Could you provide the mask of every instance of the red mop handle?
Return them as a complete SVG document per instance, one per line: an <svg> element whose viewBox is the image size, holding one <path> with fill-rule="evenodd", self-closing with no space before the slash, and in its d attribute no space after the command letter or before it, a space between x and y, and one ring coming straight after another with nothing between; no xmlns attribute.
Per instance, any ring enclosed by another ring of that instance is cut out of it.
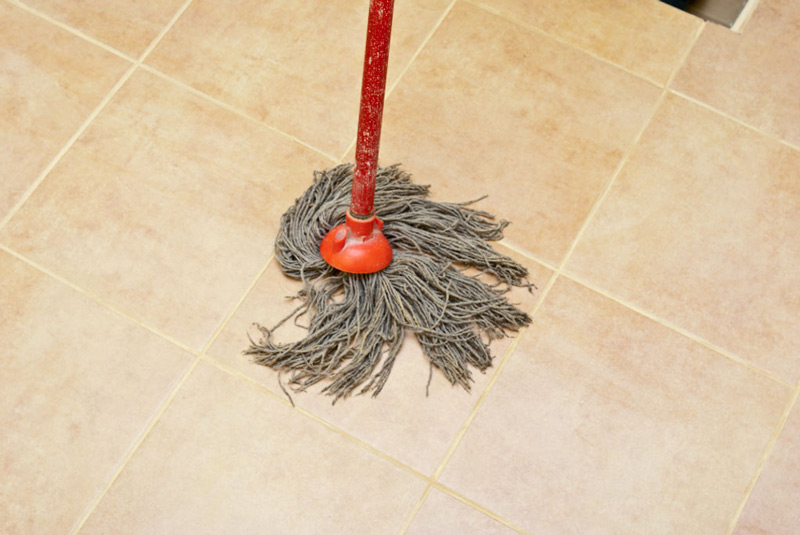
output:
<svg viewBox="0 0 800 535"><path fill-rule="evenodd" d="M378 158L386 79L394 0L370 0L365 57L363 75L355 159L356 163L353 180L350 211L354 216L368 217L373 214L374 205L375 180L378 164Z"/></svg>

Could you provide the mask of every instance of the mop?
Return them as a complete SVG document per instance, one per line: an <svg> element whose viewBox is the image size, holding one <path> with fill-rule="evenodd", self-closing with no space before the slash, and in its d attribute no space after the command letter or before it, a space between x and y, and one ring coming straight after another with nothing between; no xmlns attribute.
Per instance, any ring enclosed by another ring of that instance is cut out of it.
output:
<svg viewBox="0 0 800 535"><path fill-rule="evenodd" d="M493 249L489 242L501 239L508 221L495 221L492 215L472 207L475 201L460 203L435 202L429 199L429 186L413 184L409 174L396 165L378 169L378 156L392 18L393 0L371 0L370 4L356 148L355 166L345 164L314 174L313 183L282 216L275 244L275 257L285 275L304 282L294 311L271 329L256 325L262 336L245 351L257 363L277 370L282 389L281 374L287 374L289 387L299 392L323 382L323 393L333 396L333 402L356 391L377 396L385 385L407 330L415 335L429 363L431 375L435 367L452 383L470 391L471 367L483 372L493 364L489 344L531 323L530 317L510 303L504 294L513 286L532 288L525 267ZM301 339L288 343L275 343L272 332L286 321L307 315L307 331ZM480 279L488 275L495 280L491 285Z"/></svg>

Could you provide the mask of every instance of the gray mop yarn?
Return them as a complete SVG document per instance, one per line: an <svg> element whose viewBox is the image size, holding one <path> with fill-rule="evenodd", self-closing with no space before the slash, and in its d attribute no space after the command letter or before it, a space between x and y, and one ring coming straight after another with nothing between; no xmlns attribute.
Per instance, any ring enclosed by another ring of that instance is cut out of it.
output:
<svg viewBox="0 0 800 535"><path fill-rule="evenodd" d="M501 239L507 221L495 222L490 214L469 207L470 203L442 203L428 200L429 187L411 183L410 176L396 165L380 169L376 176L375 214L385 222L384 233L395 251L392 262L384 271L363 275L343 273L329 266L320 256L319 244L328 230L341 223L349 205L353 165L341 165L327 171L315 172L313 184L282 217L275 245L275 255L285 275L304 281L304 287L297 296L302 304L270 330L258 325L262 338L245 351L255 362L289 374L288 384L296 391L303 391L322 381L330 381L322 392L334 396L334 402L358 389L362 394L371 390L374 397L381 391L391 371L406 329L415 334L432 367L439 369L451 383L470 389L472 366L484 372L493 362L488 343L530 323L530 317L511 304L503 294L512 286L534 287L527 282L527 270L520 264L494 250L488 242ZM274 343L270 333L289 319L308 314L310 325L304 338L287 344ZM468 266L495 277L498 282L492 286L462 272Z"/></svg>

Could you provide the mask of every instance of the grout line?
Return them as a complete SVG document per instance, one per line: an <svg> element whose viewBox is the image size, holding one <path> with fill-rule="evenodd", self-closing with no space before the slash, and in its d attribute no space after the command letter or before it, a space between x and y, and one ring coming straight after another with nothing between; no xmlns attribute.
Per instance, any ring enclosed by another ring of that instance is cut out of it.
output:
<svg viewBox="0 0 800 535"><path fill-rule="evenodd" d="M353 139L348 145L346 149L342 155L336 162L337 165L344 163L345 163L345 159L348 155L355 147L357 142L357 134Z"/></svg>
<svg viewBox="0 0 800 535"><path fill-rule="evenodd" d="M416 61L418 57L431 40L433 36L439 29L447 17L451 12L458 0L452 0L450 3L417 48L409 60L398 75L395 81L391 83L387 89L386 94L387 99L394 91L411 67Z"/></svg>
<svg viewBox="0 0 800 535"><path fill-rule="evenodd" d="M491 511L481 505L458 493L446 486L438 482L432 484L436 489L441 491L469 506L481 512L496 521L522 534L528 534L528 531Z"/></svg>
<svg viewBox="0 0 800 535"><path fill-rule="evenodd" d="M695 33L691 44L687 49L682 60L675 68L654 107L649 118L645 122L637 135L626 150L621 160L604 190L592 208L565 255L556 270L558 274L562 275L654 321L659 324L672 330L735 362L761 374L772 380L791 388L795 387L781 378L745 359L735 355L691 332L659 317L633 304L619 298L577 276L565 272L565 266L604 201L630 158L642 136L652 122L667 95L675 92L668 88L687 59L703 30L708 22L704 22ZM720 112L706 105L709 109ZM522 249L521 254L528 254Z"/></svg>
<svg viewBox="0 0 800 535"><path fill-rule="evenodd" d="M217 368L221 371L236 378L241 380L262 391L287 407L294 409L295 408L287 398L271 390L263 384L241 372L230 367L226 364L221 362L207 354L204 353L199 355L203 361Z"/></svg>
<svg viewBox="0 0 800 535"><path fill-rule="evenodd" d="M711 105L678 90L671 88L672 84L680 69L684 65L688 59L689 53L696 44L705 26L711 23L706 21L696 36L689 50L678 68L673 73L666 87L669 88L670 93L682 98L715 113L715 114L732 121L750 130L767 137L793 150L800 152L800 146L782 138L778 135L764 130ZM747 5L758 3L758 0L750 0Z"/></svg>
<svg viewBox="0 0 800 535"><path fill-rule="evenodd" d="M239 116L268 129L305 147L335 163L339 161L333 156L291 135L207 94L164 73L151 66L144 64L144 60L160 42L166 34L174 25L178 19L188 8L193 0L187 0L172 17L138 58L134 58L88 35L26 5L17 0L6 0L9 2L85 40L135 64L134 66L156 75L185 89Z"/></svg>
<svg viewBox="0 0 800 535"><path fill-rule="evenodd" d="M353 442L373 454L389 462L420 479L430 483L430 478L412 467L393 457L333 424L327 421L306 409L293 405L283 396L269 389L261 383L237 370L231 368L208 355L202 354L200 359L225 373L243 381L263 392L289 408Z"/></svg>
<svg viewBox="0 0 800 535"><path fill-rule="evenodd" d="M203 345L200 353L203 354L207 352L227 325L236 312L251 292L252 290L273 261L275 257L274 253L270 254L266 262L253 279L241 296L219 323L217 327L212 333L209 338Z"/></svg>
<svg viewBox="0 0 800 535"><path fill-rule="evenodd" d="M771 133L751 124L709 104L682 92L671 88L673 82L679 71L685 64L691 51L694 47L699 39L702 32L709 23L706 20L698 32L681 63L672 74L666 86L672 94L694 103L722 117L732 121L750 130L765 136L778 142L796 151L800 152L800 146L794 144L776 134ZM758 0L749 0L748 5L751 3L758 3Z"/></svg>
<svg viewBox="0 0 800 535"><path fill-rule="evenodd" d="M504 238L496 243L511 250L521 255L530 260L543 266L552 271L558 271L558 266L549 261L542 258L528 251L523 247L519 246L515 243L511 242L506 238Z"/></svg>
<svg viewBox="0 0 800 535"><path fill-rule="evenodd" d="M438 479L451 458L478 412L500 375L520 341L529 328L529 326L521 329L508 348L497 366L495 371L478 399L469 415L451 444L442 461L434 473L434 481ZM554 272L550 277L544 286L539 296L529 312L529 315L533 318L542 305L551 288L552 288L559 275Z"/></svg>
<svg viewBox="0 0 800 535"><path fill-rule="evenodd" d="M487 396L503 369L511 354L515 350L519 340L528 329L523 327L509 346L486 386L479 396L472 409L448 448L442 460L434 471L433 480L437 481L457 449ZM545 290L541 299L547 294ZM554 280L555 276L549 279ZM546 289L549 290L549 283Z"/></svg>
<svg viewBox="0 0 800 535"><path fill-rule="evenodd" d="M625 150L623 155L591 209L567 250L564 256L558 265L558 271L561 272L568 261L605 200L608 196L619 175L620 175L630 159L644 133L650 125L657 112L660 108L668 92L665 87L656 101L649 115L644 121L640 129Z"/></svg>
<svg viewBox="0 0 800 535"><path fill-rule="evenodd" d="M89 126L141 64L142 62L163 37L193 0L187 0L153 40L139 57L125 72L69 139L31 185L27 188L23 195L0 222L0 230L4 227L39 186L62 158ZM69 28L64 25L58 24L59 27ZM30 11L38 16L38 12ZM97 40L88 40L92 43Z"/></svg>
<svg viewBox="0 0 800 535"><path fill-rule="evenodd" d="M707 23L703 23L696 31L680 62L676 65L651 111L649 116L644 120L640 129L626 149L621 159L605 187L591 209L559 265L558 272L562 271L599 209L610 192L614 184L631 157L643 135L652 122L669 92L669 86L685 62Z"/></svg>
<svg viewBox="0 0 800 535"><path fill-rule="evenodd" d="M434 24L432 28L423 39L420 44L400 72L397 77L386 89L384 100L386 102L404 77L411 66L415 63L417 58L450 13L458 0L452 0L451 2ZM353 139L337 162L341 164L348 155L354 148L357 142L357 133Z"/></svg>
<svg viewBox="0 0 800 535"><path fill-rule="evenodd" d="M496 369L483 391L476 402L472 410L451 444L440 464L435 471L432 480L437 481L466 433L467 429L475 418L479 410L516 348L520 340L530 327L524 327L518 334L507 349ZM555 271L549 279L541 291L540 295L530 310L529 315L533 318L541 307L545 300L549 292L554 285L559 276Z"/></svg>
<svg viewBox="0 0 800 535"><path fill-rule="evenodd" d="M297 406L295 409L306 417L339 434L365 449L375 455L393 464L399 468L430 484L430 478L417 470L377 448L358 438L344 430L330 423L306 409Z"/></svg>
<svg viewBox="0 0 800 535"><path fill-rule="evenodd" d="M76 535L82 528L132 459L158 422L188 378L196 367L200 360L200 356L195 356L194 360L187 368L165 400L157 410L155 414L148 423L145 429L128 452L127 452L109 480L94 499L85 510L82 516L70 532L70 535Z"/></svg>
<svg viewBox="0 0 800 535"><path fill-rule="evenodd" d="M463 0L463 1L525 29L547 37L563 46L587 55L600 62L614 67L650 84L661 88L665 87L665 83L657 81L641 73L624 66L600 55L592 51L581 47L567 40L524 21L504 12L483 3L479 0Z"/></svg>
<svg viewBox="0 0 800 535"><path fill-rule="evenodd" d="M264 266L204 345L200 355L195 351L61 277L50 272L15 251L0 244L0 249L106 307L118 313L194 355L194 361L184 373L132 448L126 455L110 480L91 504L71 533L76 533L81 529L155 426L189 376L201 360L209 362L221 370L250 383L289 406L286 400L245 375L227 368L205 354L244 301L275 257L270 256ZM83 33L40 13L16 0L9 2L134 64L128 69L60 151L0 223L0 229L8 222L138 67L178 85L238 115L265 127L335 162L335 158L206 94L176 80L157 70L142 63L193 1L187 0L159 34L136 60ZM439 483L438 479L452 456L521 338L527 329L522 329L511 344L432 478L426 476L304 409L298 409L299 412L429 483L404 525L403 533L409 528L425 500L433 488L440 490L515 530L523 531L491 512ZM733 520L729 532L734 528L800 393L800 386L794 386L745 360L730 354L708 342L647 312L593 287L569 275L565 276L745 366L755 370L780 383L795 389L793 396L764 455ZM657 101L652 113L627 150L600 197L596 202L564 258L557 267L508 242L500 242L510 249L554 271L532 309L531 316L538 311L589 224L647 128L670 90L665 89ZM648 82L662 87L651 79L553 36L540 29L513 19L473 0L464 0L469 3L498 15L514 23L547 36L561 44L580 51ZM453 8L457 0L453 0L449 6L387 92L387 97L397 86L430 39ZM691 97L672 91L676 95L696 103L755 131L768 136L795 150L799 148L771 134L762 131ZM669 87L684 60L673 72L665 87ZM345 158L355 144L354 139L338 162ZM693 48L700 30L689 48ZM750 0L750 4L756 5L758 0Z"/></svg>
<svg viewBox="0 0 800 535"><path fill-rule="evenodd" d="M187 90L196 95L220 107L252 122L266 128L275 133L321 155L332 162L337 162L336 158L313 146L263 121L251 116L244 112L220 100L170 76L153 67L143 64L145 59L174 25L182 14L186 11L193 0L187 0L159 34L147 48L139 59L138 66L146 71Z"/></svg>
<svg viewBox="0 0 800 535"><path fill-rule="evenodd" d="M147 64L141 64L140 68L169 82L211 103L255 124L265 128L282 137L298 144L320 155L334 163L339 161L334 156L327 153L259 119L250 115L243 111L212 96L199 90L188 84L170 76L167 74Z"/></svg>
<svg viewBox="0 0 800 535"><path fill-rule="evenodd" d="M726 535L731 535L735 529L747 503L766 465L790 415L797 402L800 391L800 382L795 390L792 397L787 405L774 433L769 442L756 469L753 477L747 488L743 497L735 513L732 518Z"/></svg>
<svg viewBox="0 0 800 535"><path fill-rule="evenodd" d="M647 318L656 323L673 331L742 366L760 374L773 381L791 389L796 388L793 384L765 369L761 368L748 360L732 353L699 336L684 328L674 324L636 305L616 296L576 275L568 272L560 272L562 276L591 290Z"/></svg>
<svg viewBox="0 0 800 535"><path fill-rule="evenodd" d="M644 121L639 131L626 149L619 163L598 199L594 204L559 265L559 272L563 269L601 206L611 190L618 177L630 159L644 133L652 122L666 97L669 93L669 87L673 80L684 64L707 23L703 23L696 30L682 58L674 68L648 117Z"/></svg>
<svg viewBox="0 0 800 535"><path fill-rule="evenodd" d="M762 135L787 147L795 151L800 152L800 146L784 139L775 134L760 129L760 128L730 114L724 111L714 107L709 104L697 99L677 90L670 89L671 93L677 96L695 104L714 113L723 118L729 120L758 134Z"/></svg>
<svg viewBox="0 0 800 535"><path fill-rule="evenodd" d="M200 360L199 354L178 342L179 347L183 347L195 356L194 360L156 413L139 439L125 457L111 478L88 508L71 533L75 534L80 530L113 485L157 423ZM84 130L105 105L116 93L122 85L133 73L172 27L193 0L187 0L183 4L141 54L134 65L128 70L122 80L115 85L96 110L73 137L42 177L43 178ZM176 341L138 321L133 317L119 311L119 312L166 339L176 344ZM112 308L110 304L83 291L65 280L51 274L77 290ZM26 193L27 197L32 190Z"/></svg>
<svg viewBox="0 0 800 535"><path fill-rule="evenodd" d="M504 242L511 249L555 271L557 275L562 275L663 326L707 348L732 361L766 377L773 381L790 388L796 388L791 383L743 358L728 351L693 333L618 297L574 275L565 272L564 268L576 246L588 227L603 201L607 196L622 169L629 160L633 150L652 121L666 96L670 93L674 93L754 131L769 137L800 153L800 148L778 137L758 129L704 103L668 88L688 58L690 53L708 22L704 22L696 32L680 63L675 67L650 116L627 150L605 189L593 207L559 266L554 266L512 243Z"/></svg>
<svg viewBox="0 0 800 535"><path fill-rule="evenodd" d="M199 355L192 349L140 321L136 318L116 308L106 301L94 295L63 278L54 274L18 253L0 244L0 249L100 304L116 312L193 355L194 359L148 423L145 429L124 457L109 480L89 505L70 533L75 534L81 529L118 478L168 407L200 360ZM42 172L0 223L0 229L9 221L86 129L135 71L142 61L156 45L192 1L188 0L184 4L146 49L135 63L129 67L117 82L94 109ZM95 40L89 39L81 33L72 32L108 51L109 49ZM69 28L48 18L41 17L69 31ZM31 13L42 16L30 9Z"/></svg>
<svg viewBox="0 0 800 535"><path fill-rule="evenodd" d="M413 508L412 508L407 517L406 520L400 530L400 535L405 535L407 531L413 522L422 506L425 501L430 493L434 485L434 481L430 481L428 485L422 494L420 498Z"/></svg>
<svg viewBox="0 0 800 535"><path fill-rule="evenodd" d="M508 348L490 380L479 397L461 428L454 438L439 465L431 478L430 483L417 504L411 511L400 533L405 534L434 485L439 488L447 489L438 483L438 479L460 443L470 425L476 416L478 411L509 359L527 328L522 328ZM550 290L558 277L558 273L554 272L543 288L539 297L529 313L533 317L540 308ZM486 514L489 511L479 506L477 508ZM456 497L461 499L459 495L452 494ZM473 506L472 502L465 502ZM497 515L490 514L493 518ZM506 521L501 521L510 526Z"/></svg>
<svg viewBox="0 0 800 535"><path fill-rule="evenodd" d="M730 29L739 34L743 34L745 27L750 20L752 16L759 4L759 0L748 0L744 5Z"/></svg>
<svg viewBox="0 0 800 535"><path fill-rule="evenodd" d="M18 0L7 0L10 4L22 9L35 16L90 43L103 49L117 56L130 62L135 63L136 59L123 52L116 49L79 29L74 28Z"/></svg>
<svg viewBox="0 0 800 535"><path fill-rule="evenodd" d="M708 22L704 22L697 30L681 61L674 69L651 114L626 151L603 192L596 202L560 264L556 266L505 240L499 242L522 255L562 275L663 326L729 359L778 383L791 388L795 387L791 383L743 358L732 353L691 332L655 315L604 290L573 274L568 273L564 268L575 248L602 204L642 136L655 116L663 101L670 92L695 103L754 131L767 136L799 152L800 148L789 143L773 135L760 130L704 103L668 88L679 72Z"/></svg>
<svg viewBox="0 0 800 535"><path fill-rule="evenodd" d="M14 250L1 243L0 244L0 250L5 252L40 272L52 278L107 309L108 309L176 346L181 349L194 355L197 355L197 350L163 332L149 325L145 322L137 317L119 308L111 302L106 300L83 288L63 277L47 269L36 262L26 257Z"/></svg>
<svg viewBox="0 0 800 535"><path fill-rule="evenodd" d="M141 64L144 59L163 37L193 0L187 0L148 46L140 56L126 71L75 132L9 212L0 222L0 230L4 227L44 180L49 173L94 120ZM196 350L149 325L135 316L124 311L102 298L45 268L32 260L0 243L0 249L56 280L105 307L110 309L182 349L196 355ZM39 16L37 12L30 10L30 12ZM16 5L17 0L9 0ZM59 27L64 26L58 22Z"/></svg>
<svg viewBox="0 0 800 535"><path fill-rule="evenodd" d="M670 87L677 75L687 62L692 50L693 50L705 29L710 23L707 21L703 20L701 25L697 28L690 41L680 60L673 70L664 86L666 88Z"/></svg>
<svg viewBox="0 0 800 535"><path fill-rule="evenodd" d="M145 59L160 42L166 34L174 25L180 17L186 10L192 2L194 0L186 0L184 3L175 13L156 36L145 49L138 58L137 63L141 64Z"/></svg>
<svg viewBox="0 0 800 535"><path fill-rule="evenodd" d="M17 202L0 222L0 230L4 227L39 186L81 135L86 131L88 127L130 77L136 69L137 65L134 62L125 72L88 116L51 160L48 164L34 181L26 190Z"/></svg>

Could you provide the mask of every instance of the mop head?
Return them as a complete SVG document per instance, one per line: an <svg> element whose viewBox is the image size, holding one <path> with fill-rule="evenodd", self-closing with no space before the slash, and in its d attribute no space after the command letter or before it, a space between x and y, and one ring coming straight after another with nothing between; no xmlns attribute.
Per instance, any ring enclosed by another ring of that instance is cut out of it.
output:
<svg viewBox="0 0 800 535"><path fill-rule="evenodd" d="M376 176L375 214L384 221L384 233L395 253L389 267L372 274L348 274L331 267L320 256L319 245L328 230L343 222L350 200L353 166L341 165L325 172L315 172L313 184L282 217L275 245L275 255L285 275L303 281L304 287L296 297L302 303L273 329L257 326L263 337L246 351L256 362L287 374L290 388L301 392L322 381L327 383L322 392L334 396L333 402L354 392L378 394L387 381L406 330L415 334L432 368L440 370L450 382L470 390L471 366L483 372L493 363L488 343L530 323L530 317L508 301L504 294L512 286L534 287L527 280L527 269L510 258L495 251L487 242L501 239L507 221L495 222L491 214L471 208L469 203L441 203L428 200L429 186L412 184L410 176L396 165L380 169ZM287 320L308 315L308 330L304 338L284 345L273 341L272 332ZM478 279L478 275L491 275L496 282L490 285ZM480 272L473 276L464 273L469 267Z"/></svg>

